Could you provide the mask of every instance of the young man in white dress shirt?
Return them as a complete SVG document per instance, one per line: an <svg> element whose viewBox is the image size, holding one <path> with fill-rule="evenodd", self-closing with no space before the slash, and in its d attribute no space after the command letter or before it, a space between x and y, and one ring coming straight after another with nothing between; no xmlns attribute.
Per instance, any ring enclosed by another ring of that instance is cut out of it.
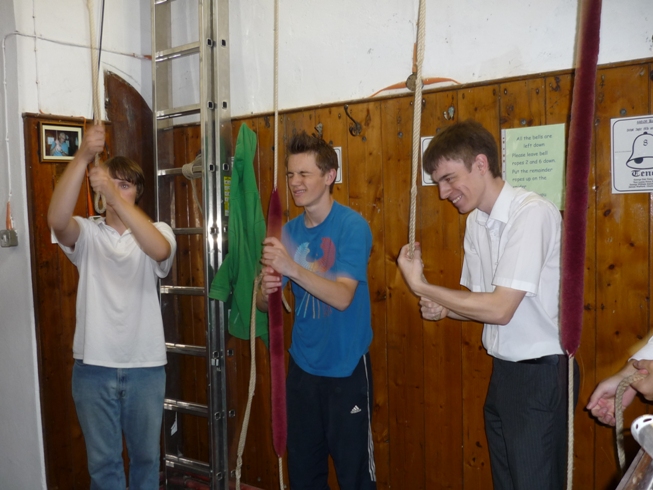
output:
<svg viewBox="0 0 653 490"><path fill-rule="evenodd" d="M424 277L421 247L417 244L413 258L409 258L408 245L402 248L397 262L409 288L420 298L422 317L436 321L446 317L484 323L482 343L493 359L493 369L484 409L486 428L494 488L517 490L558 490L564 486L566 457L567 363L560 344L558 319L559 313L561 214L552 203L535 193L513 187L501 178L497 145L492 135L479 123L469 120L445 128L433 139L423 157L423 166L438 186L441 199L447 199L463 214L469 213L464 240L465 255L460 283L470 291L449 289L428 283Z"/></svg>

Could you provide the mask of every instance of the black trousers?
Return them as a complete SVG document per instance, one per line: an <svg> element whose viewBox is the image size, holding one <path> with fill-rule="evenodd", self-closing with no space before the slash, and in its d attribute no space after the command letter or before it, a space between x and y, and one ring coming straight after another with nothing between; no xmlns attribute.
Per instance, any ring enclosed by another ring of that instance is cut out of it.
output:
<svg viewBox="0 0 653 490"><path fill-rule="evenodd" d="M562 490L565 484L567 453L567 439L568 361L566 356L548 356L533 362L510 362L494 358L492 374L484 409L486 434L489 448L494 490ZM578 400L579 374L578 366L574 360L574 408Z"/></svg>
<svg viewBox="0 0 653 490"><path fill-rule="evenodd" d="M376 490L376 483L371 426L372 386L370 359L368 352L360 360L351 376L343 378L315 376L305 372L290 358L287 381L288 449L288 466L291 490L328 490L328 455L333 458L340 490Z"/></svg>

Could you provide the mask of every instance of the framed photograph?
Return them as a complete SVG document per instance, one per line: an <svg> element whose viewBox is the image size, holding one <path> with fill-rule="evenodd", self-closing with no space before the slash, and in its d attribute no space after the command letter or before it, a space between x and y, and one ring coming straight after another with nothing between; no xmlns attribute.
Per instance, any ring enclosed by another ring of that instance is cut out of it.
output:
<svg viewBox="0 0 653 490"><path fill-rule="evenodd" d="M41 161L46 162L59 162L72 160L75 153L81 144L83 132L83 125L52 124L41 122L40 127Z"/></svg>

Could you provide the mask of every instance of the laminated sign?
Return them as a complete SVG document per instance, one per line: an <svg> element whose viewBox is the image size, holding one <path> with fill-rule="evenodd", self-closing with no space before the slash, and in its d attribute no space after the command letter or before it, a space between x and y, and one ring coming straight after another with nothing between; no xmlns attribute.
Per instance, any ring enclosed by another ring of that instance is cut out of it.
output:
<svg viewBox="0 0 653 490"><path fill-rule="evenodd" d="M649 193L653 191L653 115L628 118L619 118L611 119L612 175L612 193Z"/></svg>

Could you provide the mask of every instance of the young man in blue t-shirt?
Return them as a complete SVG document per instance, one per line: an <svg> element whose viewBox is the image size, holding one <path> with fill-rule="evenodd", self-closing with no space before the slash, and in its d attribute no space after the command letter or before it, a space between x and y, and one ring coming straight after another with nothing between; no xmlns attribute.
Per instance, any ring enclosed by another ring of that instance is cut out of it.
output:
<svg viewBox="0 0 653 490"><path fill-rule="evenodd" d="M328 455L332 456L341 490L376 489L371 425L372 387L370 360L368 350L372 337L369 290L367 284L367 266L372 244L371 232L367 223L359 214L333 200L332 191L338 167L336 152L325 141L302 132L291 139L287 153L287 173L288 187L296 205L305 209L302 214L285 225L281 242L275 238L265 239L263 254L264 275L257 299L258 308L267 312L268 296L290 280L295 298L295 306L289 369L287 380L288 462L290 480L293 490L328 490Z"/></svg>

